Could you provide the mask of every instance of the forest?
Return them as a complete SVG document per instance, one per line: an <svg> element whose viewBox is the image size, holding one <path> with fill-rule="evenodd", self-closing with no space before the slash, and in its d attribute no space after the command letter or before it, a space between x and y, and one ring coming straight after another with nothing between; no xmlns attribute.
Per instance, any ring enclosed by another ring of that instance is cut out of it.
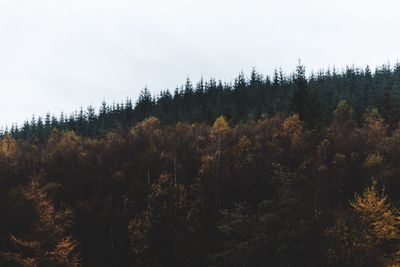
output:
<svg viewBox="0 0 400 267"><path fill-rule="evenodd" d="M400 266L400 64L379 66L375 69L348 67L342 70L330 69L306 74L305 67L299 64L290 76L277 69L270 77L253 70L247 78L242 72L231 82L202 79L193 85L189 79L173 91L166 90L154 96L146 87L134 103L128 98L124 103L102 104L97 111L93 106L68 114L33 117L21 125L14 124L0 134L0 266L48 267L121 266L208 266L212 267L289 266Z"/></svg>

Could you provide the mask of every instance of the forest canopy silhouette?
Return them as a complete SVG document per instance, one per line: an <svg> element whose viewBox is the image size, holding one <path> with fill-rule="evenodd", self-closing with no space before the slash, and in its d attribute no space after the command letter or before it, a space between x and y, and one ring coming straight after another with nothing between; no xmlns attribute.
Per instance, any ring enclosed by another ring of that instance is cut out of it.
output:
<svg viewBox="0 0 400 267"><path fill-rule="evenodd" d="M305 67L299 64L290 76L277 69L270 77L253 70L247 79L242 72L230 83L209 79L193 84L190 80L173 91L165 90L154 96L146 87L134 103L130 100L110 105L103 102L97 112L92 106L67 115L31 118L22 125L13 125L0 135L0 266L219 266L400 266L400 260L400 127L400 64L380 66L375 69L347 67L343 70L330 69L306 74Z"/></svg>

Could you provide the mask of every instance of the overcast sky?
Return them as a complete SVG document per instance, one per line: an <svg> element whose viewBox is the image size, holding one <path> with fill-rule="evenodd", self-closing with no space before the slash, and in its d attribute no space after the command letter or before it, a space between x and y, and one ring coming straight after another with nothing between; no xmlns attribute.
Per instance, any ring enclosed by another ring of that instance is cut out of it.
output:
<svg viewBox="0 0 400 267"><path fill-rule="evenodd" d="M400 55L400 2L392 0L196 0L0 0L0 125L21 122L34 114L38 116L49 112L59 115L61 110L68 113L82 106L93 105L97 108L104 98L107 102L123 100L130 96L134 101L145 84L154 94L165 88L173 89L188 77L195 81L202 76L207 79L213 77L227 81L232 80L241 70L248 74L253 67L265 74L271 74L276 67L291 73L299 58L309 71L334 65L341 67L348 65L364 66L368 64L372 67L388 62L395 63Z"/></svg>

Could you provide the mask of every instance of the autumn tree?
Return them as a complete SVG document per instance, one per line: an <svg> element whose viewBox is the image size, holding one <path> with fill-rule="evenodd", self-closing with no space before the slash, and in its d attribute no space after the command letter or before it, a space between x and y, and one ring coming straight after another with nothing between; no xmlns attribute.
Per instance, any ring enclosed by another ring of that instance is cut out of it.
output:
<svg viewBox="0 0 400 267"><path fill-rule="evenodd" d="M400 218L397 210L389 202L383 190L378 191L376 180L373 180L371 185L365 189L362 195L355 195L355 199L350 204L351 209L346 213L340 215L337 219L336 224L327 230L327 234L333 242L328 251L328 262L334 266L392 266L399 264L400 234L399 230Z"/></svg>
<svg viewBox="0 0 400 267"><path fill-rule="evenodd" d="M281 163L285 164L287 166L296 166L301 160L302 156L302 152L305 145L304 130L304 124L297 113L288 117L281 119L276 122L280 123L274 127L272 135L272 139L269 145L275 155L275 161Z"/></svg>
<svg viewBox="0 0 400 267"><path fill-rule="evenodd" d="M157 118L153 117L149 117L132 128L130 132L131 142L135 143L136 149L141 151L139 158L141 164L137 167L141 168L140 172L146 180L148 187L148 191L149 193L152 180L157 179L159 174L157 170L158 163L160 162L161 155L159 147L162 132L161 131L161 123Z"/></svg>
<svg viewBox="0 0 400 267"><path fill-rule="evenodd" d="M355 130L357 126L357 123L354 116L354 111L348 103L344 100L341 100L333 113L333 116L331 124L328 129L328 137L334 142L336 147L337 147L337 151L341 151L343 153L348 151L348 149L355 145L354 141L355 137Z"/></svg>
<svg viewBox="0 0 400 267"><path fill-rule="evenodd" d="M31 230L24 237L18 237L12 234L10 240L12 250L0 253L4 257L9 261L25 267L39 267L62 266L69 267L80 266L80 259L78 251L78 242L68 232L71 222L71 210L57 211L54 205L42 188L38 178L33 178L29 185L25 189L23 193L26 200L32 203L33 213L33 217L31 223Z"/></svg>

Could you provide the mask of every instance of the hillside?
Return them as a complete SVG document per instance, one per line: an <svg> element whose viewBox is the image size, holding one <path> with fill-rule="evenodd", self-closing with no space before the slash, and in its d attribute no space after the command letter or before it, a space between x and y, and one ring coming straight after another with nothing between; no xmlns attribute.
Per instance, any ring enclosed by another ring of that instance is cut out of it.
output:
<svg viewBox="0 0 400 267"><path fill-rule="evenodd" d="M380 113L391 126L396 126L400 118L398 114L400 107L400 64L394 66L386 65L378 67L372 73L369 67L363 68L347 67L340 71L335 69L321 70L306 77L304 66L298 65L294 74L286 75L281 71L276 70L273 75L263 75L254 70L247 79L242 72L230 83L211 79L207 81L201 80L194 84L188 79L184 85L176 88L173 92L165 90L154 96L147 88L143 89L135 104L129 97L124 103L115 103L111 105L103 102L98 110L91 106L78 110L72 114L61 113L60 117L48 113L43 117L31 118L22 125L13 125L5 131L17 139L35 136L41 139L46 139L54 128L64 131L71 130L82 136L104 136L109 130L116 129L129 128L146 118L152 116L156 117L163 123L173 124L177 122L195 123L195 122L212 124L220 116L225 116L232 124L259 119L263 116L271 116L280 112L287 114L298 113L310 128L320 125L326 126L331 120L333 112L340 100L345 100L353 109L358 123L362 122L364 112L371 108L378 108Z"/></svg>
<svg viewBox="0 0 400 267"><path fill-rule="evenodd" d="M347 68L341 72L333 70L321 71L306 77L304 66L299 65L291 76L277 71L271 76L264 76L253 70L248 80L241 73L232 84L213 80L201 81L194 85L190 81L173 92L164 91L154 98L146 88L134 105L131 100L110 106L104 103L97 113L92 106L69 116L34 118L20 127L14 126L1 135L0 148L0 266L397 266L400 262L400 230L398 208L400 204L400 129L398 125L400 117L400 65L379 67L372 73L368 67L364 69Z"/></svg>

